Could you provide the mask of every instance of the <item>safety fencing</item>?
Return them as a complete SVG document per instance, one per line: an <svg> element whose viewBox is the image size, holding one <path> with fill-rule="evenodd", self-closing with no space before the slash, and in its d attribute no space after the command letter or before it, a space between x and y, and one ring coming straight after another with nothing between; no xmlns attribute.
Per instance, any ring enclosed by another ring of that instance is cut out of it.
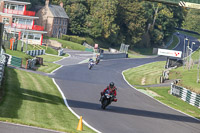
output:
<svg viewBox="0 0 200 133"><path fill-rule="evenodd" d="M39 50L30 50L25 53L32 56L44 55L45 54L45 50L43 49Z"/></svg>
<svg viewBox="0 0 200 133"><path fill-rule="evenodd" d="M93 48L85 48L85 51L92 52L94 52Z"/></svg>
<svg viewBox="0 0 200 133"><path fill-rule="evenodd" d="M190 104L199 108L200 108L200 94L195 94L197 93L192 92L189 90L183 87L175 85L176 84L171 84L171 94L181 98L182 100Z"/></svg>
<svg viewBox="0 0 200 133"><path fill-rule="evenodd" d="M22 67L22 58L16 57L17 56L8 55L6 56L9 56L8 63L7 64L17 67Z"/></svg>
<svg viewBox="0 0 200 133"><path fill-rule="evenodd" d="M127 54L125 53L101 53L100 56L101 59L112 59L123 58L127 58Z"/></svg>

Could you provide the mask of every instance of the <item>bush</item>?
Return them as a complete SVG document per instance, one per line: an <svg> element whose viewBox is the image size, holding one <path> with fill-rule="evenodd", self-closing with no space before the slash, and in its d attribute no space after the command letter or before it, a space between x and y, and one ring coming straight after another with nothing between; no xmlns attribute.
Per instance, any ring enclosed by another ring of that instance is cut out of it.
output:
<svg viewBox="0 0 200 133"><path fill-rule="evenodd" d="M62 40L65 40L70 41L70 36L66 35L62 35Z"/></svg>
<svg viewBox="0 0 200 133"><path fill-rule="evenodd" d="M82 44L86 41L86 39L78 36L74 36L64 35L62 36L62 40L65 40L70 41L75 43Z"/></svg>
<svg viewBox="0 0 200 133"><path fill-rule="evenodd" d="M89 45L94 46L95 43L93 39L89 37L88 38L87 36L86 41Z"/></svg>

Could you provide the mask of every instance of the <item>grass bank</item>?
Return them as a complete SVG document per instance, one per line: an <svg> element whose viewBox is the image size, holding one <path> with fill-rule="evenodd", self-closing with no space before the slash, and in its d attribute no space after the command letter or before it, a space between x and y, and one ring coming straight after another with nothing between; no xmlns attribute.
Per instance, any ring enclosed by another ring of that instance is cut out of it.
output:
<svg viewBox="0 0 200 133"><path fill-rule="evenodd" d="M65 105L61 95L52 81L52 79L46 76L43 76L36 74L10 68L6 68L5 71L6 75L6 79L3 85L5 89L5 96L0 104L0 120L5 121L40 127L45 128L62 131L77 133L76 128L79 120L69 111ZM92 130L85 126L84 127L82 132L86 133L93 132Z"/></svg>
<svg viewBox="0 0 200 133"><path fill-rule="evenodd" d="M6 53L10 55L15 56L23 59L22 60L23 65L26 65L26 59L32 59L33 57L29 55L28 55L23 52L16 50L16 51L8 49L6 49Z"/></svg>
<svg viewBox="0 0 200 133"><path fill-rule="evenodd" d="M145 55L141 55L141 54L134 52L136 51L128 50L128 58L145 58L146 56Z"/></svg>
<svg viewBox="0 0 200 133"><path fill-rule="evenodd" d="M45 53L51 54L58 55L58 51L50 47L43 46L39 45L34 45L28 44L27 46L27 50L32 50L45 49ZM18 44L17 51L21 51L22 40L21 42L19 39ZM23 47L23 51L26 51L26 44L24 43Z"/></svg>
<svg viewBox="0 0 200 133"><path fill-rule="evenodd" d="M174 96L169 94L170 88L171 87L144 87L140 86L142 87L137 87L140 91L145 93L148 95L152 96L158 100L171 107L181 111L197 118L200 119L200 111L198 108L191 105ZM163 64L164 66L165 62L156 62L154 63L146 64L142 66L134 68L129 69L127 70L123 73L127 81L132 85L142 85L153 84L158 83L158 77L160 76L163 69ZM173 77L176 78L178 77Z"/></svg>
<svg viewBox="0 0 200 133"><path fill-rule="evenodd" d="M189 70L183 67L180 67L176 69L171 70L169 76L170 74L170 79L180 79L180 83L179 81L178 85L186 88L190 90L199 94L200 94L200 83L197 83L197 65L193 65L195 66L193 68Z"/></svg>
<svg viewBox="0 0 200 133"><path fill-rule="evenodd" d="M38 57L42 57L43 59L43 65L37 65L38 68L37 71L41 71L47 73L49 73L61 66L61 65L53 63L54 62L62 59L63 57L48 55L41 55Z"/></svg>
<svg viewBox="0 0 200 133"><path fill-rule="evenodd" d="M37 57L42 57L43 59L43 65L37 65L36 68L37 66L37 71L41 71L46 73L50 73L51 72L57 68L61 66L62 65L59 65L52 62L57 61L63 58L63 57L58 56L46 55L41 55ZM21 58L22 58L22 60L24 67L26 64L26 60L29 59L35 58L31 56L26 54L23 52L17 51L13 51L8 49L7 48L6 53L11 55L14 56ZM68 56L67 54L64 56Z"/></svg>
<svg viewBox="0 0 200 133"><path fill-rule="evenodd" d="M149 64L148 64L131 69L128 69L128 70L124 72L124 74L128 82L132 85L145 85L156 84L160 83L160 77L162 74L162 72L164 69L165 62L164 61L162 62L156 62Z"/></svg>
<svg viewBox="0 0 200 133"><path fill-rule="evenodd" d="M51 40L55 40L61 43L63 48L66 48L76 50L85 51L85 46L84 46L80 44L68 41L55 38L50 38Z"/></svg>

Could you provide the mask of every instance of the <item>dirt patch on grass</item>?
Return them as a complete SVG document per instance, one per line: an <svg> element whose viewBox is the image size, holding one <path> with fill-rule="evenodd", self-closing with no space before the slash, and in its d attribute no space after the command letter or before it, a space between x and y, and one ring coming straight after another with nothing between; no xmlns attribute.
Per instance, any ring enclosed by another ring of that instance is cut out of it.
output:
<svg viewBox="0 0 200 133"><path fill-rule="evenodd" d="M143 76L141 83L141 85L145 85L146 78L144 77Z"/></svg>

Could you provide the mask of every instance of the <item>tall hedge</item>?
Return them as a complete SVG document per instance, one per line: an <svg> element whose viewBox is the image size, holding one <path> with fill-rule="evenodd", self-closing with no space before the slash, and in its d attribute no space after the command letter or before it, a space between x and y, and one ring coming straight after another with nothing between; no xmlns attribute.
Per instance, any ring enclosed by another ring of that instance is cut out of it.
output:
<svg viewBox="0 0 200 133"><path fill-rule="evenodd" d="M82 44L87 41L86 40L86 39L81 37L75 36L66 35L62 35L62 40L65 40L70 41L75 43Z"/></svg>

